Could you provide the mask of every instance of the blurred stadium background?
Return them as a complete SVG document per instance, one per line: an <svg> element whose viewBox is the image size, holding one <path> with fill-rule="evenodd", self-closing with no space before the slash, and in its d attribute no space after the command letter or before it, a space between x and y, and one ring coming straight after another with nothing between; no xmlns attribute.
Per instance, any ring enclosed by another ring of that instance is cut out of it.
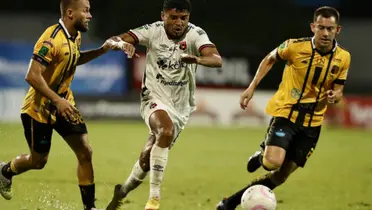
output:
<svg viewBox="0 0 372 210"><path fill-rule="evenodd" d="M261 84L252 101L250 110L243 112L238 106L239 95L250 82L260 61L267 53L286 39L312 35L309 26L315 8L322 5L334 6L340 10L342 29L338 42L352 53L352 65L342 103L331 107L327 112L326 123L318 148L306 167L291 178L286 185L276 191L279 202L278 210L372 209L372 167L370 129L372 125L372 72L370 68L370 52L372 40L372 14L366 2L354 0L286 0L245 1L235 0L226 1L194 0L191 22L205 29L211 39L217 46L225 62L221 69L199 68L197 74L198 89L197 93L198 111L194 113L189 125L172 151L163 191L165 209L213 209L218 200L236 190L256 176L245 173L245 163L250 154L254 152L263 138L269 118L264 112L266 104L280 82L284 63L277 64ZM103 207L110 198L113 185L125 180L146 139L147 129L139 116L139 95L142 75L144 68L144 49L138 48L140 58L129 60L121 52L112 52L88 64L79 67L72 85L78 107L87 121L93 146L97 185L97 203ZM0 8L0 160L8 160L18 154L27 151L19 116L19 110L28 87L24 79L34 44L46 27L57 22L59 17L59 1L40 0L36 1L16 0L2 2ZM14 188L16 195L14 201L6 202L0 199L0 209L81 209L75 174L75 158L60 138L55 134L49 163L45 170L17 177ZM150 23L160 19L162 1L91 0L93 18L89 32L83 35L82 49L98 47L108 38L143 24ZM124 209L142 209L147 197L148 188L146 183L129 200Z"/></svg>

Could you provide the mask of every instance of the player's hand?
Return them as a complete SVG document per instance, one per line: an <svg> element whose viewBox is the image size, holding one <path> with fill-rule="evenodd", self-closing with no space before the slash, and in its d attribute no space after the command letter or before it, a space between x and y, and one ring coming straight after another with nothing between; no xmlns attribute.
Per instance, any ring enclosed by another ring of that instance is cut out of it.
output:
<svg viewBox="0 0 372 210"><path fill-rule="evenodd" d="M135 53L135 47L131 44L122 40L120 37L113 37L105 41L102 47L107 50L109 49L117 51L120 50L124 51L127 54L128 58L132 58L134 56L139 57L139 55Z"/></svg>
<svg viewBox="0 0 372 210"><path fill-rule="evenodd" d="M251 99L252 98L254 93L254 89L249 87L242 93L242 94L240 98L240 105L241 109L246 110L248 108L248 104Z"/></svg>
<svg viewBox="0 0 372 210"><path fill-rule="evenodd" d="M55 102L55 104L57 108L58 113L62 116L68 121L73 121L71 120L75 119L76 115L78 112L78 110L67 100L63 98L61 98L61 99Z"/></svg>
<svg viewBox="0 0 372 210"><path fill-rule="evenodd" d="M328 103L337 103L340 99L341 97L339 91L329 90L325 93L327 94L327 99Z"/></svg>
<svg viewBox="0 0 372 210"><path fill-rule="evenodd" d="M200 58L196 56L187 54L181 54L181 56L180 57L182 62L189 64L195 63L198 64L199 62L199 60Z"/></svg>

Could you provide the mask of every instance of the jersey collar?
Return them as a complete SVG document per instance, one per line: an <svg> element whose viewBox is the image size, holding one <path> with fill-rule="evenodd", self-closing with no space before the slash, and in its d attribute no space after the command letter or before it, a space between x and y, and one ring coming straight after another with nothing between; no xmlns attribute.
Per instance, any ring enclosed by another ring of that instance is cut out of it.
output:
<svg viewBox="0 0 372 210"><path fill-rule="evenodd" d="M311 42L313 50L316 50L319 54L324 55L325 55L335 52L337 48L338 44L337 40L335 38L333 44L333 48L329 51L325 53L321 52L318 50L316 48L314 40L314 37L312 37L311 40Z"/></svg>
<svg viewBox="0 0 372 210"><path fill-rule="evenodd" d="M62 20L63 19L59 19L59 24L60 24L62 28L65 33L65 34L68 39L72 39L72 37L69 33L66 27L65 26L65 25Z"/></svg>

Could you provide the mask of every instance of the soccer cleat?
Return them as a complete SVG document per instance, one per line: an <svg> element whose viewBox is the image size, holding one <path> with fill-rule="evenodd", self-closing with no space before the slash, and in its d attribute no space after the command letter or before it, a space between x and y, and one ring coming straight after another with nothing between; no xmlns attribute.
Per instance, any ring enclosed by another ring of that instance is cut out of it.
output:
<svg viewBox="0 0 372 210"><path fill-rule="evenodd" d="M156 197L151 198L149 201L148 201L146 205L145 210L159 210L160 208L160 198Z"/></svg>
<svg viewBox="0 0 372 210"><path fill-rule="evenodd" d="M260 151L256 151L249 159L247 165L247 171L251 173L255 172L257 169L261 167L260 157L262 153L261 149Z"/></svg>
<svg viewBox="0 0 372 210"><path fill-rule="evenodd" d="M227 200L225 199L224 199L218 203L216 209L217 210L235 210L235 208L228 208L227 203L226 204Z"/></svg>
<svg viewBox="0 0 372 210"><path fill-rule="evenodd" d="M0 162L0 194L7 200L13 199L12 198L13 194L12 193L11 184L12 186L12 180L10 180L3 176L1 170L2 172L2 168L7 164L4 162Z"/></svg>
<svg viewBox="0 0 372 210"><path fill-rule="evenodd" d="M123 204L123 200L126 196L126 194L125 193L121 191L122 186L121 184L117 184L114 189L114 194L112 199L108 206L107 205L106 210L119 210L120 208Z"/></svg>

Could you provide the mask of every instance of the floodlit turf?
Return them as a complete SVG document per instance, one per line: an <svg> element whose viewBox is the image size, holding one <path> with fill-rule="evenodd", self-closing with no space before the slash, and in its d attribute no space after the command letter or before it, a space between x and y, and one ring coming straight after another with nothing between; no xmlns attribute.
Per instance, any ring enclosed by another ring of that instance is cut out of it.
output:
<svg viewBox="0 0 372 210"><path fill-rule="evenodd" d="M162 210L213 210L220 199L227 196L248 183L251 179L265 172L261 170L254 174L248 174L245 169L246 160L257 148L264 134L265 128L260 129L236 128L232 129L220 128L205 128L189 127L184 131L171 151L162 189ZM304 169L300 169L282 186L274 190L279 201L277 210L347 210L352 209L365 210L372 209L372 140L370 132L358 130L324 129L319 143L315 152ZM0 210L23 210L82 209L76 177L76 159L74 155L60 137L55 133L48 164L43 171L32 171L14 178L14 198L10 202L0 198ZM148 130L142 123L120 122L87 122L93 151L96 176L97 207L104 208L111 197L114 184L123 182L131 170L146 139ZM18 154L27 152L28 148L23 136L23 131L20 124L0 124L0 160L9 160ZM149 186L147 178L145 183L130 195L123 209L136 210L143 210L148 197Z"/></svg>

